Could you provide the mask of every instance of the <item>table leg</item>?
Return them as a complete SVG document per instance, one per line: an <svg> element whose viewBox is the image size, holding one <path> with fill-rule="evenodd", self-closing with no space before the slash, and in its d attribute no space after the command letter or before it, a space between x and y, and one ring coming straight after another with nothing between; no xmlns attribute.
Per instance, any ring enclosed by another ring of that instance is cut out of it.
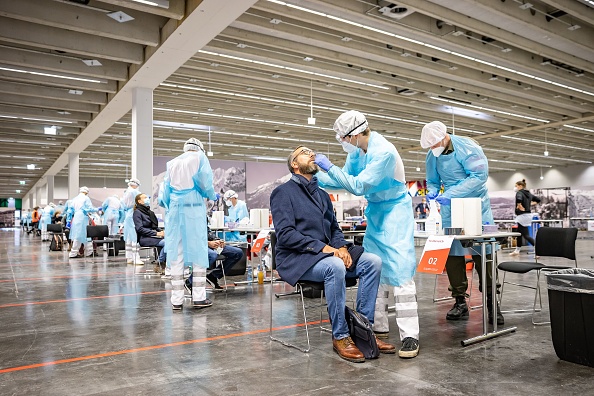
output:
<svg viewBox="0 0 594 396"><path fill-rule="evenodd" d="M488 333L488 314L486 289L487 258L486 249L487 241L481 241L482 271L482 286L483 290L482 294L483 302L483 334L478 336L461 341L462 346L466 346L470 345L505 334L515 332L517 328L515 326L501 330L497 330L496 310L497 306L496 293L496 263L497 251L496 253L497 241L491 241L492 260L490 262L492 273L491 288L492 297L493 326L493 331Z"/></svg>

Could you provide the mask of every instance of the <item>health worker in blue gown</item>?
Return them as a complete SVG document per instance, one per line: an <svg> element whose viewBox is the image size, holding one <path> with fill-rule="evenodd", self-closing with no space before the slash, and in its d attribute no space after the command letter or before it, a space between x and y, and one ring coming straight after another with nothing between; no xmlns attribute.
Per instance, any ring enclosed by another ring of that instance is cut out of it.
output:
<svg viewBox="0 0 594 396"><path fill-rule="evenodd" d="M366 251L378 255L382 260L382 273L376 301L374 330L379 337L387 337L389 331L388 312L387 312L389 292L393 291L396 308L396 321L403 344L399 352L399 357L410 358L417 356L419 349L419 327L416 296L416 287L413 279L416 269L416 262L414 244L414 218L411 199L407 190L403 163L399 154L394 145L377 132L370 131L366 117L360 112L352 110L341 114L333 125L337 140L348 154L344 168L335 167L323 154L316 154L315 164L328 173L317 173L320 186L330 188L342 188L358 196L363 196L369 201L365 211L367 226L363 245Z"/></svg>
<svg viewBox="0 0 594 396"><path fill-rule="evenodd" d="M72 241L72 246L69 255L70 258L79 258L83 256L79 252L81 244L85 244L84 251L84 255L88 257L93 254L93 247L92 242L87 241L87 227L89 223L89 214L97 211L97 208L93 207L90 198L88 197L89 189L84 186L79 189L80 193L75 198L71 200L70 209L73 214L69 236Z"/></svg>
<svg viewBox="0 0 594 396"><path fill-rule="evenodd" d="M138 252L137 239L137 235L133 218L134 209L136 196L141 194L140 188L140 180L133 178L128 181L128 188L125 192L120 202L121 208L124 212L124 223L123 225L124 229L125 251L126 259L128 264L144 265Z"/></svg>
<svg viewBox="0 0 594 396"><path fill-rule="evenodd" d="M228 207L228 215L226 218L226 222L232 222L238 224L243 218L249 218L249 215L246 203L242 200L238 199L238 194L233 190L228 190L224 195L224 199L225 203ZM226 233L226 241L231 242L246 242L247 240L246 235L240 235L240 232L236 231L231 231Z"/></svg>

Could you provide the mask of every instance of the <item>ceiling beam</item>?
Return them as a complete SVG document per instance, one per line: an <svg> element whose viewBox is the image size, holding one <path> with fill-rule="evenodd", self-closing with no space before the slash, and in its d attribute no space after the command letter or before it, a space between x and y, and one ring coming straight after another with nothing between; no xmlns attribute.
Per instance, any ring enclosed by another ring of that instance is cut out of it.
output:
<svg viewBox="0 0 594 396"><path fill-rule="evenodd" d="M108 16L106 12L90 8L76 7L72 4L43 0L22 0L18 1L8 0L0 0L0 16L6 17L67 30L105 37L143 45L156 46L159 42L159 18L149 15L139 15L143 17L123 23L118 22Z"/></svg>
<svg viewBox="0 0 594 396"><path fill-rule="evenodd" d="M69 121L64 123L58 123L58 125L73 126L78 125L77 121L90 122L91 120L91 115L87 113L82 113L74 112L65 115L59 114L54 110L28 108L17 106L0 105L0 115L9 116L14 116L31 118L46 119L54 121ZM75 125L67 123L69 122L75 123L73 124ZM18 119L14 121L19 121Z"/></svg>
<svg viewBox="0 0 594 396"><path fill-rule="evenodd" d="M185 0L169 0L169 8L165 8L147 5L128 0L101 0L97 1L93 0L90 5L104 6L103 3L117 6L152 14L162 16L173 19L180 20L184 17L186 2Z"/></svg>
<svg viewBox="0 0 594 396"><path fill-rule="evenodd" d="M109 80L105 83L98 83L65 79L57 77L53 77L34 75L12 71L0 70L0 80L6 80L31 84L37 84L54 87L78 90L99 92L104 94L107 93L115 93L117 90L117 85L116 81ZM21 67L18 69L26 70L25 68Z"/></svg>
<svg viewBox="0 0 594 396"><path fill-rule="evenodd" d="M555 8L563 11L568 13L573 17L590 25L594 25L594 9L578 1L572 0L539 0Z"/></svg>
<svg viewBox="0 0 594 396"><path fill-rule="evenodd" d="M143 49L141 45L83 33L72 32L57 28L46 26L0 17L0 39L8 42L34 46L54 50L59 50L71 53L87 56L91 59L105 59L136 64L141 64L144 58Z"/></svg>
<svg viewBox="0 0 594 396"><path fill-rule="evenodd" d="M71 101L66 101L54 99L49 100L43 97L39 97L25 96L17 94L11 94L5 93L0 96L0 103L30 107L60 110L85 112L97 114L99 111L99 105L87 103Z"/></svg>
<svg viewBox="0 0 594 396"><path fill-rule="evenodd" d="M48 99L53 99L77 102L82 103L88 103L102 105L107 102L107 95L104 93L89 91L85 91L80 95L75 95L69 94L67 89L27 84L9 82L0 80L0 92L5 93L9 93L35 97L40 97Z"/></svg>
<svg viewBox="0 0 594 396"><path fill-rule="evenodd" d="M0 46L0 63L16 66L28 67L37 69L62 73L71 73L80 76L111 80L125 81L128 77L128 73L127 64L103 59L100 61L102 66L88 66L79 58L47 53L13 47L4 46Z"/></svg>

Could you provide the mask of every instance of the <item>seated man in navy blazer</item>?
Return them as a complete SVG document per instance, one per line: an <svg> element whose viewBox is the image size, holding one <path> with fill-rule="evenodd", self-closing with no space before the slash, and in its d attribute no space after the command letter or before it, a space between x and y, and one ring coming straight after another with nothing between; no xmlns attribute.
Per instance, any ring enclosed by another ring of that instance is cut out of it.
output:
<svg viewBox="0 0 594 396"><path fill-rule="evenodd" d="M351 339L345 318L346 278L359 278L359 283L356 310L368 318L372 325L374 320L375 303L381 272L381 259L375 255L364 251L354 263L347 249L351 245L346 242L336 219L329 195L318 187L316 175L318 168L314 163L315 155L314 151L300 145L288 156L287 165L293 175L290 180L276 188L271 194L270 203L275 230L277 235L276 252L277 270L282 279L294 286L298 280L323 282L332 328L334 350L344 359L354 362L365 362L364 356ZM377 339L380 353L395 353L395 347Z"/></svg>

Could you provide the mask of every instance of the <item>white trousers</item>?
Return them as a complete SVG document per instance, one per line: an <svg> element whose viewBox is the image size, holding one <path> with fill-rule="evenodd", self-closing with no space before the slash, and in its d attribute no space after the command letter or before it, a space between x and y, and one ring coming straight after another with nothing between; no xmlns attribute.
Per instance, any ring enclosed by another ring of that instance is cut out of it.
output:
<svg viewBox="0 0 594 396"><path fill-rule="evenodd" d="M133 260L137 263L141 263L140 255L138 251L138 244L134 242L126 242L125 247L125 255L127 260Z"/></svg>
<svg viewBox="0 0 594 396"><path fill-rule="evenodd" d="M419 324L417 308L416 288L413 278L403 286L391 286L383 284L379 285L375 308L375 316L373 330L380 332L389 332L388 309L390 289L393 289L396 313L396 323L399 329L400 337L401 341L408 337L419 339Z"/></svg>
<svg viewBox="0 0 594 396"><path fill-rule="evenodd" d="M117 235L119 230L118 227L118 218L117 218L113 217L115 218L106 219L106 223L105 223L108 227L109 231L109 235Z"/></svg>
<svg viewBox="0 0 594 396"><path fill-rule="evenodd" d="M69 257L76 257L80 248L81 244L81 242L76 240L72 240L72 245L70 253L69 252ZM93 246L92 242L86 242L85 244L84 251L84 255L86 256L90 256L93 252Z"/></svg>
<svg viewBox="0 0 594 396"><path fill-rule="evenodd" d="M184 270L184 265L183 244L181 238L178 243L178 252L176 260L170 260L169 256L167 257L167 261L171 268L171 280L172 290L171 301L172 305L182 305L184 300L184 284L185 282L183 274ZM192 275L192 297L193 301L201 301L206 300L206 268L198 268L192 263L193 274Z"/></svg>

